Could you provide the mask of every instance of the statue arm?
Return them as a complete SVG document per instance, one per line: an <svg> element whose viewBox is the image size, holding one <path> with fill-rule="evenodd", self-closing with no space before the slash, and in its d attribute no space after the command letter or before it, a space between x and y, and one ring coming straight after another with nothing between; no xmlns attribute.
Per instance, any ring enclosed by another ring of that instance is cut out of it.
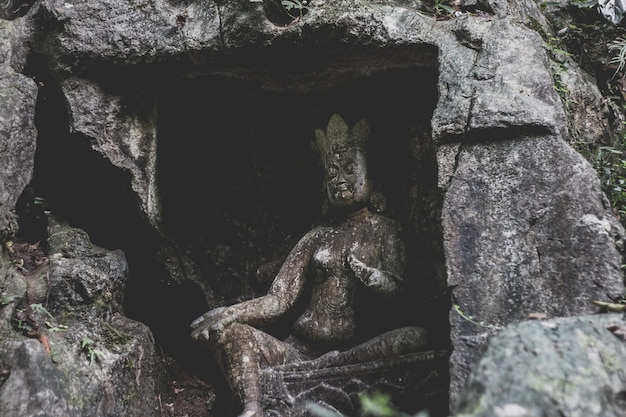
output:
<svg viewBox="0 0 626 417"><path fill-rule="evenodd" d="M233 322L258 326L266 325L278 319L292 307L302 292L306 278L305 273L314 250L316 241L314 233L310 232L302 238L292 250L276 276L270 289L266 295L229 306L213 309L194 320L191 325L193 338L208 340L210 335L219 332Z"/></svg>
<svg viewBox="0 0 626 417"><path fill-rule="evenodd" d="M406 260L404 241L399 230L394 228L391 233L387 233L381 241L381 252L376 266L369 265L358 259L353 254L349 256L348 261L357 278L366 286L377 292L387 296L394 296L403 290L404 284L404 279Z"/></svg>

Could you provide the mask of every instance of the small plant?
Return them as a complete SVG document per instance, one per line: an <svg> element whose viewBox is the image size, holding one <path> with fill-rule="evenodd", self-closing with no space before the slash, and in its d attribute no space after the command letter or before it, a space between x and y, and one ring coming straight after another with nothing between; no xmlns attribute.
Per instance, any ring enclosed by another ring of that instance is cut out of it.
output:
<svg viewBox="0 0 626 417"><path fill-rule="evenodd" d="M451 6L450 6L446 0L436 0L434 1L434 5L435 13L438 15L445 16L449 16L454 14L455 13L455 9Z"/></svg>
<svg viewBox="0 0 626 417"><path fill-rule="evenodd" d="M41 334L40 330L42 321L46 318L53 319L53 317L43 305L39 303L32 303L25 308L21 308L16 310L13 322L16 329L32 337L33 336ZM16 301L19 298L14 296L10 296L5 300L12 302Z"/></svg>
<svg viewBox="0 0 626 417"><path fill-rule="evenodd" d="M60 324L59 325L55 325L49 322L50 321L45 321L45 324L49 331L52 333L62 332L67 330L68 328L68 326Z"/></svg>
<svg viewBox="0 0 626 417"><path fill-rule="evenodd" d="M370 394L364 393L359 396L361 407L361 416L366 417L429 417L429 411L421 411L414 415L411 415L397 410L392 407L391 399L390 395L378 392ZM333 411L314 403L310 403L307 408L311 414L316 417L347 417L337 412Z"/></svg>
<svg viewBox="0 0 626 417"><path fill-rule="evenodd" d="M15 295L2 293L1 295L0 293L0 307L10 304L14 302L19 299L19 297Z"/></svg>
<svg viewBox="0 0 626 417"><path fill-rule="evenodd" d="M16 329L22 332L27 333L35 331L35 330L28 321L24 320L20 318L17 318L13 319Z"/></svg>
<svg viewBox="0 0 626 417"><path fill-rule="evenodd" d="M592 9L596 8L598 4L598 0L572 0L570 4L581 9Z"/></svg>
<svg viewBox="0 0 626 417"><path fill-rule="evenodd" d="M30 305L30 309L31 308L33 312L42 314L43 315L47 316L50 318L54 318L51 314L42 304L38 303L35 303Z"/></svg>
<svg viewBox="0 0 626 417"><path fill-rule="evenodd" d="M99 362L103 356L103 352L95 348L95 343L92 339L88 337L84 337L81 341L81 348L83 352L89 360L91 366L95 360Z"/></svg>
<svg viewBox="0 0 626 417"><path fill-rule="evenodd" d="M397 415L397 413L391 406L391 398L388 394L384 394L379 392L376 392L371 395L362 394L360 398L363 416L390 417Z"/></svg>
<svg viewBox="0 0 626 417"><path fill-rule="evenodd" d="M544 42L543 46L547 53L550 59L550 66L554 82L553 87L560 97L565 106L569 109L574 102L571 97L571 93L567 84L564 80L564 74L566 74L568 70L568 62L571 58L572 54L568 52L562 44L561 40L544 32L542 34L544 38Z"/></svg>
<svg viewBox="0 0 626 417"><path fill-rule="evenodd" d="M462 310L458 304L454 304L453 307L456 312L464 319L469 322L478 326L486 328L490 330L496 331L502 329L502 327L487 323L483 321L477 321L473 316L469 315L468 315L464 312Z"/></svg>
<svg viewBox="0 0 626 417"><path fill-rule="evenodd" d="M610 64L616 64L617 68L613 76L614 77L621 72L623 77L625 76L624 71L626 64L626 37L621 37L611 42L610 42L608 46L609 52L617 52L609 61Z"/></svg>
<svg viewBox="0 0 626 417"><path fill-rule="evenodd" d="M622 224L626 227L626 130L624 130L617 141L610 146L601 146L594 148L585 143L579 144L577 147L579 151L594 167L601 181L601 187L608 199L614 212Z"/></svg>

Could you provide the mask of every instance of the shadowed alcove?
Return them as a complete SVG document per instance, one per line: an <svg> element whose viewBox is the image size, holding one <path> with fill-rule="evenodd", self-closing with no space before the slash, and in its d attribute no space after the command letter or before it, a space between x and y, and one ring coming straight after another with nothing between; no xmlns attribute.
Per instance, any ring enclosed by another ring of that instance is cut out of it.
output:
<svg viewBox="0 0 626 417"><path fill-rule="evenodd" d="M360 74L344 75L338 83L320 81L320 88L304 87L313 77L305 74L300 85L293 73L285 76L294 86L238 70L222 70L182 77L165 85L159 95L158 169L165 233L169 241L165 257L185 267L188 281L165 276L153 301L153 314L145 318L165 348L185 366L204 374L198 365L210 354L199 348L189 337L189 322L209 308L230 304L264 294L285 257L298 240L325 216L325 204L322 171L312 145L315 128L325 128L332 113L340 113L351 126L364 116L369 121L371 132L369 159L378 190L386 197L387 206L383 213L401 223L407 236L410 287L402 304L372 305L370 321L372 329L391 319L397 325L424 325L435 329L437 338L447 344L449 302L446 294L440 220L441 194L437 187L437 169L430 129L430 120L437 101L437 69L431 65L382 69L366 76ZM205 376L213 380L219 372L213 368ZM280 335L283 330L279 323L273 331ZM126 302L132 306L133 298L129 295Z"/></svg>
<svg viewBox="0 0 626 417"><path fill-rule="evenodd" d="M127 317L149 324L161 352L183 369L214 386L219 400L212 412L230 413L227 389L209 353L191 339L189 323L207 310L264 294L285 257L298 240L326 215L322 170L312 145L316 128L325 128L332 113L340 113L351 126L364 116L370 124L369 162L376 187L386 199L384 214L401 223L407 237L409 286L402 303L372 304L367 319L373 334L377 327L419 325L433 328L442 345L447 345L449 300L446 289L440 218L442 194L437 187L437 168L430 122L437 100L437 72L435 51L410 50L370 51L366 49L306 61L294 59L288 68L276 68L272 62L252 69L232 59L233 65L166 79L155 85L158 111L158 173L163 223L162 237L149 231L130 188L128 174L113 167L87 146L86 140L70 133L60 91L50 79L40 95L38 114L40 134L34 187L48 200L54 213L88 232L95 243L108 248L125 250L130 270L124 305ZM447 412L447 392L438 397L441 413ZM281 336L285 331L280 322L272 331Z"/></svg>

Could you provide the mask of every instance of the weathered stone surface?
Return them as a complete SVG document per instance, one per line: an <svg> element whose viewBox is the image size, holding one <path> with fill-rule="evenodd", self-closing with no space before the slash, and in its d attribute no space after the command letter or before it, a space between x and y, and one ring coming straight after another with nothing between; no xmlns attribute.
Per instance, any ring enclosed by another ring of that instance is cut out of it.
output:
<svg viewBox="0 0 626 417"><path fill-rule="evenodd" d="M626 403L626 370L623 365L626 360L625 322L622 316L617 314L601 314L540 321L527 321L511 325L490 340L487 351L470 377L456 404L456 417L529 417L552 416L575 417L593 416L620 417L625 415Z"/></svg>
<svg viewBox="0 0 626 417"><path fill-rule="evenodd" d="M264 390L264 409L267 416L306 416L311 414L308 410L312 404L347 415L358 415L360 408L360 395L364 392L382 392L388 394L396 406L405 411L414 411L428 410L433 415L442 415L447 412L445 408L447 404L447 351L426 351L409 353L364 363L316 368L308 368L302 364L279 366L262 370L261 379Z"/></svg>
<svg viewBox="0 0 626 417"><path fill-rule="evenodd" d="M588 25L601 27L603 18L596 8L581 7L575 2L568 0L560 0L542 5L542 12L551 25L542 27L543 33L551 37L547 49L551 49L553 74L560 90L568 115L569 143L585 143L593 146L616 143L616 134L622 121L622 111L614 100L603 95L600 89L611 89L611 85L616 73L615 68L607 64L607 53L605 40L613 37L611 30L619 30L619 27L604 26L608 32L594 30L579 39L573 34L576 27L584 27Z"/></svg>
<svg viewBox="0 0 626 417"><path fill-rule="evenodd" d="M271 115L279 129L285 126L284 106L292 107L294 97L317 98L319 93L341 88L355 81L365 84L381 75L394 77L398 71L438 68L438 99L430 127L419 139L436 143L439 186L446 199L442 211L446 268L454 302L466 314L498 327L524 319L529 312L541 311L554 316L590 312L589 297L608 298L622 291L619 269L621 256L614 246L623 233L604 204L594 173L566 143L581 140L592 143L605 134L601 101L579 70L561 74L578 104L569 109L569 129L562 104L553 88L553 76L538 30L550 30L533 0L478 2L482 13L464 14L443 21L427 15L417 1L312 0L305 15L290 24L278 22L263 3L246 1L108 1L100 2L45 0L34 3L5 2L0 23L0 203L0 231L5 230L3 240L14 233L11 211L33 171L35 83L22 73L45 77L63 92L57 104L67 112L68 142L88 146L119 173L132 193L143 221L165 234L158 183L168 182L167 171L158 179L157 140L163 115L163 86L185 77L192 82L209 76L220 77L258 94L286 94L288 104L280 103ZM74 278L57 280L54 288L59 299L80 310L108 292L124 288L116 282L102 286L102 265L57 255L56 271ZM470 324L452 310L452 395L456 393L484 347L486 328ZM237 259L239 269L220 264L229 294L237 293L237 283L248 279L248 270L256 271L245 248L214 259ZM171 281L184 287L180 280L198 280L203 269L176 259L177 247L167 252ZM223 138L210 113L206 115L206 150L213 152ZM222 241L201 238L187 242L195 252L218 251ZM224 198L189 175L189 193L207 193L214 202ZM232 221L242 243L256 232L244 221ZM189 293L200 287L208 293L219 280L207 273L206 283L189 285ZM248 108L232 125L249 127L254 119ZM397 212L415 212L416 197L411 195ZM205 103L223 100L206 89ZM120 256L106 251L105 260L115 263ZM267 130L259 140L264 146L272 132ZM2 309L5 318L13 315L9 304ZM118 304L119 294L106 300ZM78 293L69 281L83 287ZM221 245L226 252L236 245ZM16 292L21 285L11 278ZM324 104L332 113L333 102ZM233 218L242 213L232 209Z"/></svg>
<svg viewBox="0 0 626 417"><path fill-rule="evenodd" d="M0 414L4 416L102 416L117 415L140 416L158 415L157 397L161 375L151 332L145 325L128 319L121 314L121 301L128 268L123 253L106 251L91 244L85 232L54 222L51 229L49 262L26 274L18 273L4 256L1 263L0 300L1 337L0 342Z"/></svg>
<svg viewBox="0 0 626 417"><path fill-rule="evenodd" d="M489 19L475 19L465 16L452 20L449 30L457 37L454 41L444 38L440 47L440 100L433 116L433 136L444 139L448 136L479 136L481 131L511 127L532 130L545 130L562 133L565 128L565 116L558 96L554 90L549 64L545 53L541 47L542 39L537 33L508 19L495 20Z"/></svg>
<svg viewBox="0 0 626 417"><path fill-rule="evenodd" d="M610 121L615 120L610 108L599 90L598 86L594 84L592 76L585 72L569 59L563 62L562 67L558 74L559 79L567 89L566 96L568 108L568 125L569 135L566 136L571 144L584 143L595 145L606 143L607 139L614 136Z"/></svg>
<svg viewBox="0 0 626 417"><path fill-rule="evenodd" d="M36 129L34 123L34 115L37 89L35 83L26 76L15 73L10 66L14 58L13 45L22 41L18 33L20 29L19 25L11 22L0 20L0 156L0 220L0 241L8 241L17 230L14 208L18 198L31 179L33 170L36 138Z"/></svg>
<svg viewBox="0 0 626 417"><path fill-rule="evenodd" d="M156 103L152 92L125 90L124 97L107 92L103 87L92 81L76 79L67 79L62 84L62 90L67 101L70 130L73 134L79 134L84 141L89 143L94 150L108 159L113 166L130 172L131 186L140 201L140 208L151 225L156 229L160 228L161 214L156 175L157 135Z"/></svg>
<svg viewBox="0 0 626 417"><path fill-rule="evenodd" d="M622 241L623 229L607 211L595 172L583 158L556 136L519 138L501 143L462 145L457 156L457 166L444 201L443 220L449 283L452 288L453 301L465 315L491 326L499 327L527 318L529 313L540 312L552 317L585 314L598 309L590 303L594 300L616 300L624 292L619 251L614 242ZM488 326L476 325L453 309L450 316L452 327L451 338L454 350L451 359L452 389L456 392L473 364L480 356L490 330ZM571 195L573 188L586 198Z"/></svg>
<svg viewBox="0 0 626 417"><path fill-rule="evenodd" d="M72 228L54 221L50 227L49 250L48 307L51 314L57 314L96 303L110 312L121 311L126 280L128 276L128 267L125 256L121 250L111 251L92 245L86 232L80 229Z"/></svg>

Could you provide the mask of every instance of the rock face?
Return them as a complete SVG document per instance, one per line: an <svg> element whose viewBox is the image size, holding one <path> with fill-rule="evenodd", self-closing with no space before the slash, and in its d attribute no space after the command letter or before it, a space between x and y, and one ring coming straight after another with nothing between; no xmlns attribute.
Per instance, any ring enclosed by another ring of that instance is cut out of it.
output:
<svg viewBox="0 0 626 417"><path fill-rule="evenodd" d="M1 41L0 50L0 151L3 156L0 165L0 176L2 180L0 184L0 236L5 240L10 239L17 231L17 223L14 212L17 201L20 195L32 178L37 133L34 124L34 118L37 87L28 77L13 71L11 64L18 53L11 48L22 40L6 21L0 20Z"/></svg>
<svg viewBox="0 0 626 417"><path fill-rule="evenodd" d="M626 399L626 373L623 364L626 359L625 323L620 314L601 314L541 321L528 321L509 326L490 341L485 356L481 359L458 400L456 417L503 416L516 416L525 417L555 415L568 417L579 416L623 416Z"/></svg>
<svg viewBox="0 0 626 417"><path fill-rule="evenodd" d="M553 136L522 138L501 143L463 145L458 154L458 166L447 192L443 219L448 252L449 282L453 287L453 296L458 308L451 311L453 356L450 362L457 379L469 370L481 354L481 347L494 329L527 318L530 313L543 313L550 317L575 315L597 311L590 301L618 299L623 292L619 253L613 242L621 239L621 228L606 211L599 186L587 163L559 139ZM569 193L573 185L587 195L596 195L596 199L578 200ZM569 166L568 171L554 170L554 166ZM565 250L572 257L566 260L559 255ZM588 253L597 253L593 259L587 257ZM530 191L532 199L527 198Z"/></svg>
<svg viewBox="0 0 626 417"><path fill-rule="evenodd" d="M474 2L471 13L435 17L435 5L410 1L313 0L292 17L274 1L108 1L100 2L41 0L33 3L9 1L1 6L0 39L0 238L5 243L16 235L15 206L26 185L46 200L52 213L87 231L102 250L89 249L78 258L50 252L50 274L75 278L50 281L51 303L42 305L55 317L65 311L83 314L110 292L118 305L125 290L125 314L148 324L166 348L195 365L199 361L188 335L188 322L208 309L263 293L294 239L310 228L322 210L321 179L309 148L312 134L334 112L371 120L379 184L387 199L387 212L408 230L416 310L407 313L407 324L431 324L451 339L450 394L454 399L484 351L488 335L533 313L563 316L593 313L592 299L609 301L623 294L620 247L624 232L606 203L593 168L567 144L575 140L594 142L605 133L600 106L582 104L600 100L588 79L574 66L564 81L585 98L566 111L554 87L553 71L541 37L551 29L531 0ZM133 385L123 377L103 391L115 369L127 377L140 375L115 354L116 345L103 350L101 372L80 373L90 366L86 357L70 373L82 376L88 400L77 406L57 369L38 348L40 342L23 337L4 345L3 366L15 369L0 387L4 407L18 407L7 393L19 391L23 399L41 375L47 375L61 414L103 410L129 411L111 392L149 389L150 382ZM125 351L147 362L140 374L143 379L152 353L148 329L123 317L117 308L115 330L134 334ZM79 339L104 340L105 324L88 333L77 324L67 324L68 348L80 356ZM122 257L120 247L131 265L128 285L123 286ZM7 321L18 308L9 302L0 310ZM151 415L149 400L137 415ZM23 294L20 279L6 278Z"/></svg>
<svg viewBox="0 0 626 417"><path fill-rule="evenodd" d="M113 252L92 245L84 231L56 223L51 226L49 260L33 271L18 272L4 254L2 261L1 289L2 337L0 344L0 366L2 370L2 384L0 388L0 408L2 415L13 416L37 415L62 416L155 415L158 409L157 396L157 385L161 379L151 331L144 325L128 319L122 315L121 302L128 271L126 260L121 251Z"/></svg>

